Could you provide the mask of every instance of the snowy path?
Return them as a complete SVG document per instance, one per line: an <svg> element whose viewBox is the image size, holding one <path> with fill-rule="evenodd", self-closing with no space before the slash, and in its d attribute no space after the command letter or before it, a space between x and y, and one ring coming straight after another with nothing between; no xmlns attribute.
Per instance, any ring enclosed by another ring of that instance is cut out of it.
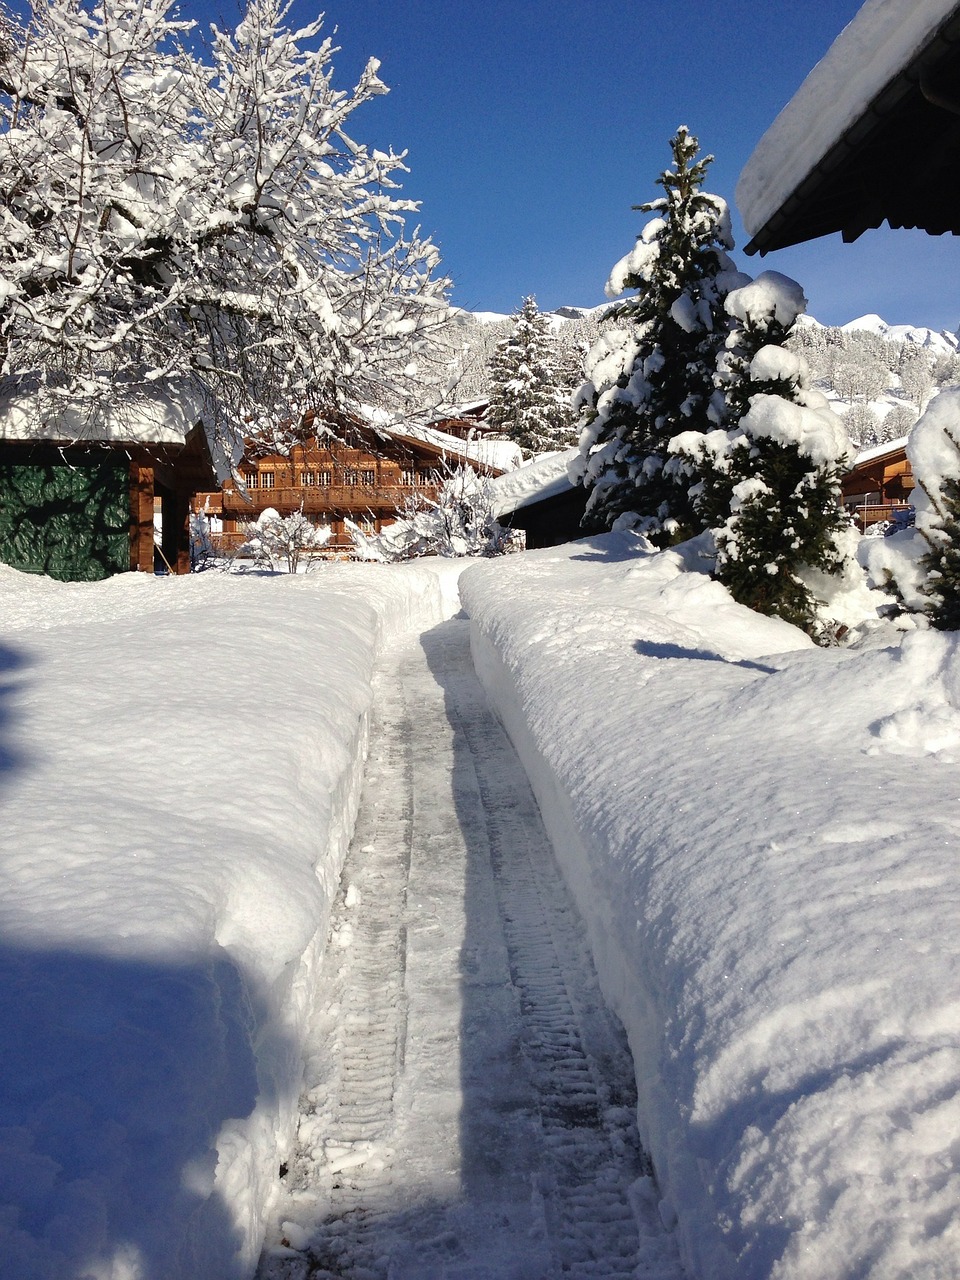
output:
<svg viewBox="0 0 960 1280"><path fill-rule="evenodd" d="M485 700L469 659L468 624L455 620L383 656L360 819L346 865L324 974L325 1000L308 1062L297 1158L284 1179L284 1197L260 1267L261 1280L343 1277L353 1280L550 1280L554 1277L681 1277L673 1240L662 1231L633 1120L635 1097L632 1065L621 1029L603 1005L575 910L563 886L521 766Z"/></svg>

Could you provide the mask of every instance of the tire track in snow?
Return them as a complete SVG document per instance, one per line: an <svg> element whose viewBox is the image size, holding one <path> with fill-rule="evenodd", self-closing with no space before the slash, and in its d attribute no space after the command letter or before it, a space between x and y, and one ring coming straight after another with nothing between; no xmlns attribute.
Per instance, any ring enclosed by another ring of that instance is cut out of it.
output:
<svg viewBox="0 0 960 1280"><path fill-rule="evenodd" d="M330 994L317 1027L312 1087L305 1092L299 1154L282 1211L289 1248L265 1252L261 1280L343 1277L355 1280L550 1280L560 1277L681 1277L676 1250L658 1222L649 1167L636 1135L633 1068L622 1030L603 1004L579 919L559 875L533 797L512 747L489 709L470 662L466 623L453 622L423 636L423 649L394 658L403 680L382 676L358 830L346 864L327 963Z"/></svg>

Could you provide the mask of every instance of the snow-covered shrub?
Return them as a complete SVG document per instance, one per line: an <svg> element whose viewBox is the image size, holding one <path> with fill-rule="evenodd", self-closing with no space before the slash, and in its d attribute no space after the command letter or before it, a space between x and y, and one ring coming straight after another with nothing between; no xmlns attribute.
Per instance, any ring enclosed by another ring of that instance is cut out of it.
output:
<svg viewBox="0 0 960 1280"><path fill-rule="evenodd" d="M641 530L663 545L697 531L698 523L688 493L690 479L687 467L669 448L670 439L688 428L703 432L722 422L714 378L718 353L723 349L727 328L722 301L728 289L748 278L737 275L727 252L733 245L728 209L722 198L701 191L710 156L697 160L698 141L682 126L670 143L675 164L656 180L666 195L639 207L655 215L644 227L632 251L615 266L607 285L608 296L615 297L627 289L639 290L636 296L616 305L609 314L618 326L603 333L586 362L588 381L576 397L581 413L580 459L572 476L590 490L585 523L608 529L625 512L638 512Z"/></svg>
<svg viewBox="0 0 960 1280"><path fill-rule="evenodd" d="M238 554L252 555L256 562L275 569L284 564L288 573L297 573L303 553L320 549L329 541L333 530L327 525L315 525L300 511L282 517L274 508L265 508L256 521L247 527L245 541L239 549Z"/></svg>
<svg viewBox="0 0 960 1280"><path fill-rule="evenodd" d="M490 362L490 399L487 421L490 426L518 444L527 456L568 448L576 443L577 432L572 423L571 399L574 387L565 385L560 349L533 297L527 297L513 318L511 330L498 342Z"/></svg>
<svg viewBox="0 0 960 1280"><path fill-rule="evenodd" d="M465 464L442 471L436 499L419 492L408 498L398 510L396 521L377 535L367 535L351 522L347 523L356 553L362 559L385 561L406 560L428 555L448 557L502 555L515 546L514 533L500 525L493 513L493 501L488 480Z"/></svg>
<svg viewBox="0 0 960 1280"><path fill-rule="evenodd" d="M0 299L4 372L41 371L39 413L66 398L96 414L120 380L134 388L165 378L189 379L211 415L266 435L302 420L304 411L396 399L418 384L418 367L447 311L435 246L403 231L403 215L417 206L394 197L402 157L358 144L346 132L351 113L386 90L372 58L351 94L332 87L332 40L320 38L320 19L291 32L280 0L249 0L236 29L186 35L195 24L176 20L168 0L55 0L35 7L22 30L9 18L0 59L0 231L4 263Z"/></svg>

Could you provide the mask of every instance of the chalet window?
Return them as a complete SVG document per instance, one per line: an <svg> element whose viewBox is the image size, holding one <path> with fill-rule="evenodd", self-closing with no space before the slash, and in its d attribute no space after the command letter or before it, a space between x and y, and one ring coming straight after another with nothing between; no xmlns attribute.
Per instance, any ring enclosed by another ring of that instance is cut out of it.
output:
<svg viewBox="0 0 960 1280"><path fill-rule="evenodd" d="M370 535L377 533L376 526L376 520L370 516L360 516L357 521L358 526L363 533Z"/></svg>
<svg viewBox="0 0 960 1280"><path fill-rule="evenodd" d="M418 483L422 485L431 485L435 483L435 477L433 471L422 470L418 472Z"/></svg>
<svg viewBox="0 0 960 1280"><path fill-rule="evenodd" d="M243 480L245 485L248 489L258 487L258 476L256 472L245 472L243 475Z"/></svg>
<svg viewBox="0 0 960 1280"><path fill-rule="evenodd" d="M417 474L415 470L409 469L401 470L401 484L405 486L415 486L417 479Z"/></svg>
<svg viewBox="0 0 960 1280"><path fill-rule="evenodd" d="M305 471L301 473L301 485L304 487L312 487L316 485L317 481L316 476L316 472L312 471Z"/></svg>
<svg viewBox="0 0 960 1280"><path fill-rule="evenodd" d="M322 470L318 472L318 484L321 486L330 486L332 481L332 475L330 470Z"/></svg>
<svg viewBox="0 0 960 1280"><path fill-rule="evenodd" d="M376 473L374 469L364 469L360 471L360 484L367 487L374 487L376 483Z"/></svg>
<svg viewBox="0 0 960 1280"><path fill-rule="evenodd" d="M275 473L272 471L265 471L260 472L260 487L266 489L272 489L275 485Z"/></svg>
<svg viewBox="0 0 960 1280"><path fill-rule="evenodd" d="M359 481L359 472L355 469L346 469L344 472L344 483L348 486L356 486Z"/></svg>

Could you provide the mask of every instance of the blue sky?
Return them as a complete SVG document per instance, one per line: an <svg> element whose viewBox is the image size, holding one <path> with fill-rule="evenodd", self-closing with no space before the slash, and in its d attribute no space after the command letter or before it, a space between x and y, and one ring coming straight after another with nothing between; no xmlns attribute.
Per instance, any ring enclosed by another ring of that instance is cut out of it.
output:
<svg viewBox="0 0 960 1280"><path fill-rule="evenodd" d="M859 0L691 0L681 4L658 0L329 0L327 22L337 27L337 79L350 83L368 54L382 59L382 76L393 91L355 117L358 136L409 150L407 193L422 202L421 222L440 244L456 303L470 309L512 311L526 293L534 293L542 309L599 303L609 269L631 246L644 218L630 207L657 194L653 181L669 160L668 140L679 123L687 123L716 158L707 187L732 201L736 180L756 141L858 7ZM808 294L811 313L832 324L875 310L890 321L954 328L960 323L960 241L886 229L844 246L837 236L759 259L737 255L742 269L774 268L798 278ZM737 245L747 240L736 218ZM299 0L293 16L309 12Z"/></svg>
<svg viewBox="0 0 960 1280"><path fill-rule="evenodd" d="M600 303L609 269L633 244L644 217L630 207L659 193L653 181L669 161L668 141L679 123L687 124L716 158L707 187L732 202L736 180L756 141L858 7L859 0L485 0L328 0L327 29L336 28L335 82L351 86L368 56L378 56L390 93L356 113L353 133L360 141L409 151L405 193L421 202L420 224L439 243L456 304L473 310L512 311L532 292L542 309ZM828 324L876 311L889 321L955 329L960 323L960 239L884 229L846 246L835 236L759 259L736 255L742 270L777 269L800 280L810 300L809 312ZM182 16L232 19L231 0L182 0ZM317 12L310 2L296 0L289 21L305 21ZM734 208L738 247L747 240Z"/></svg>

